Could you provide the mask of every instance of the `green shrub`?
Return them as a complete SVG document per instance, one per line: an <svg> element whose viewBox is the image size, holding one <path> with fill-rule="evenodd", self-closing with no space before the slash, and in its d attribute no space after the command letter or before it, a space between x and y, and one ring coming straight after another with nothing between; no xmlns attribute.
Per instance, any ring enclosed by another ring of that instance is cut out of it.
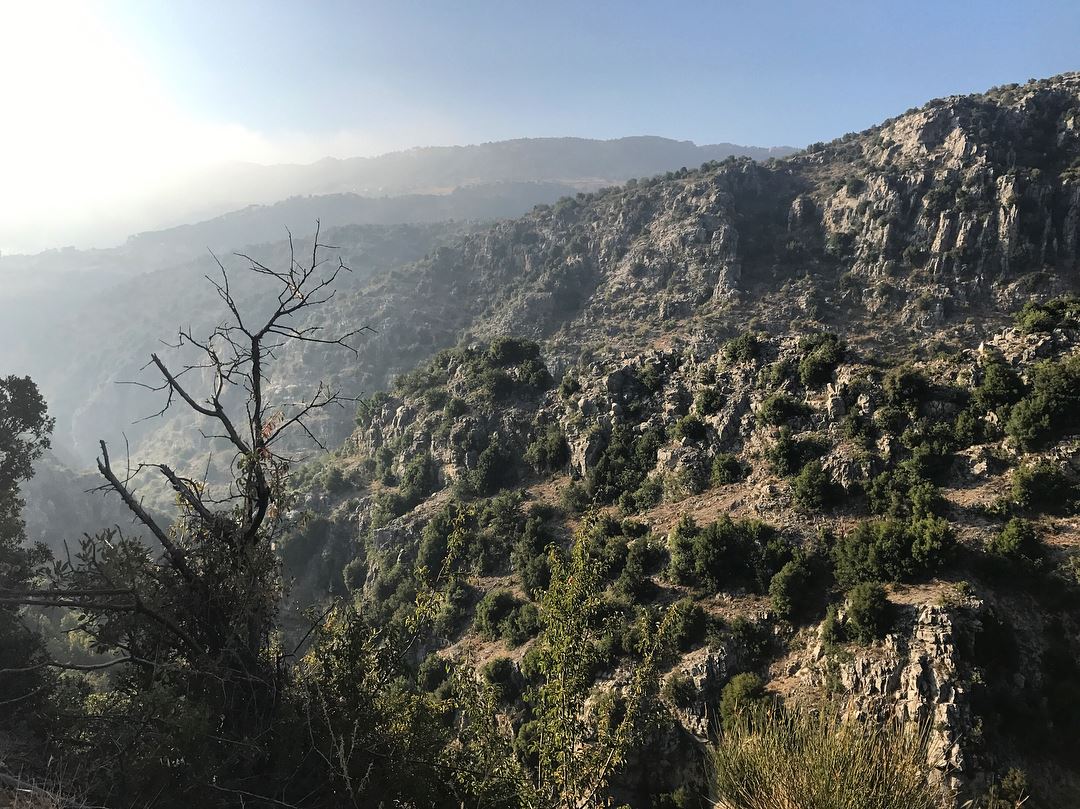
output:
<svg viewBox="0 0 1080 809"><path fill-rule="evenodd" d="M811 570L805 559L800 554L785 564L772 578L769 585L770 604L774 612L780 617L786 620L793 620L804 614L810 602L810 590Z"/></svg>
<svg viewBox="0 0 1080 809"><path fill-rule="evenodd" d="M853 587L846 595L846 612L845 633L852 640L864 644L883 637L891 622L891 607L884 589L880 584L873 582L864 582Z"/></svg>
<svg viewBox="0 0 1080 809"><path fill-rule="evenodd" d="M560 504L563 508L572 513L582 513L591 503L587 487L578 481L571 481L560 493Z"/></svg>
<svg viewBox="0 0 1080 809"><path fill-rule="evenodd" d="M743 463L739 461L737 457L731 454L721 453L714 458L711 465L710 480L713 485L724 485L739 482L747 476L748 471Z"/></svg>
<svg viewBox="0 0 1080 809"><path fill-rule="evenodd" d="M705 424L697 414L689 414L677 420L672 429L672 438L677 442L682 441L684 439L691 441L698 442L704 440L706 436L706 428Z"/></svg>
<svg viewBox="0 0 1080 809"><path fill-rule="evenodd" d="M1046 461L1041 461L1034 464L1019 467L1013 471L1010 490L1012 499L1018 508L1028 512L1037 513L1070 514L1076 509L1077 488L1059 468Z"/></svg>
<svg viewBox="0 0 1080 809"><path fill-rule="evenodd" d="M534 439L528 446L525 453L525 459L538 473L548 473L555 472L561 469L568 463L570 454L565 435L558 423L551 423L537 429Z"/></svg>
<svg viewBox="0 0 1080 809"><path fill-rule="evenodd" d="M668 578L676 583L689 584L714 590L728 586L741 585L760 593L764 592L773 576L791 557L791 546L776 530L762 522L754 520L734 520L726 515L701 529L690 517L684 516L668 535L669 557Z"/></svg>
<svg viewBox="0 0 1080 809"><path fill-rule="evenodd" d="M1050 332L1058 328L1080 328L1080 299L1073 295L1065 295L1042 302L1028 301L1015 316L1015 325L1022 331L1026 333Z"/></svg>
<svg viewBox="0 0 1080 809"><path fill-rule="evenodd" d="M521 692L519 680L513 661L508 657L497 657L483 665L480 672L484 681L494 689L497 700L503 704L511 704L519 697Z"/></svg>
<svg viewBox="0 0 1080 809"><path fill-rule="evenodd" d="M707 616L702 607L685 597L671 606L674 611L670 630L672 643L680 650L686 651L698 645L704 640L708 621Z"/></svg>
<svg viewBox="0 0 1080 809"><path fill-rule="evenodd" d="M1080 430L1080 354L1061 361L1044 361L1035 366L1031 392L1017 403L1011 410L1006 426L1006 433L1024 448L1030 449L1045 445Z"/></svg>
<svg viewBox="0 0 1080 809"><path fill-rule="evenodd" d="M955 537L947 521L937 517L929 516L904 520L871 520L862 522L834 544L832 555L836 577L844 586L873 581L903 581L939 569L950 557L955 545Z"/></svg>
<svg viewBox="0 0 1080 809"><path fill-rule="evenodd" d="M540 347L536 342L525 339L510 337L498 337L491 342L486 353L486 359L495 366L515 365L531 359L537 359L540 355Z"/></svg>
<svg viewBox="0 0 1080 809"><path fill-rule="evenodd" d="M816 441L812 439L795 439L789 427L782 427L775 443L766 450L766 457L774 473L783 477L788 477L796 474L808 463L823 454L824 448Z"/></svg>
<svg viewBox="0 0 1080 809"><path fill-rule="evenodd" d="M504 487L511 485L517 481L518 477L517 459L508 444L500 436L494 436L484 450L480 452L475 467L463 474L461 481L463 493L484 496L492 494Z"/></svg>
<svg viewBox="0 0 1080 809"><path fill-rule="evenodd" d="M920 475L914 465L908 462L904 462L893 469L885 471L874 478L867 488L868 504L871 512L893 518L923 517L936 514L940 515L944 508L944 500L937 486Z"/></svg>
<svg viewBox="0 0 1080 809"><path fill-rule="evenodd" d="M803 338L798 346L803 356L799 363L799 380L806 387L816 387L830 380L836 367L843 360L844 346L837 335L825 332Z"/></svg>
<svg viewBox="0 0 1080 809"><path fill-rule="evenodd" d="M918 370L910 366L905 365L891 369L885 376L883 380L883 389L887 402L895 407L908 408L916 408L927 396L930 386L924 375Z"/></svg>
<svg viewBox="0 0 1080 809"><path fill-rule="evenodd" d="M473 627L483 637L494 640L503 636L505 627L504 623L508 618L512 618L520 602L509 590L491 590L476 605Z"/></svg>
<svg viewBox="0 0 1080 809"><path fill-rule="evenodd" d="M797 507L805 511L814 512L824 511L832 507L839 498L839 488L832 478L819 461L811 461L805 465L792 482L792 497Z"/></svg>
<svg viewBox="0 0 1080 809"><path fill-rule="evenodd" d="M581 385L577 377L567 374L562 379L559 386L559 393L562 398L567 399L581 390Z"/></svg>
<svg viewBox="0 0 1080 809"><path fill-rule="evenodd" d="M695 704L698 698L698 690L692 678L683 671L675 671L665 681L661 693L665 700L680 709L687 710Z"/></svg>
<svg viewBox="0 0 1080 809"><path fill-rule="evenodd" d="M425 453L409 460L406 464L400 479L399 492L404 502L405 510L413 508L438 487L439 479L438 468L429 453Z"/></svg>
<svg viewBox="0 0 1080 809"><path fill-rule="evenodd" d="M758 356L760 351L760 341L754 332L746 332L728 341L723 348L724 355L728 362L737 363L754 361Z"/></svg>
<svg viewBox="0 0 1080 809"><path fill-rule="evenodd" d="M991 352L982 359L982 377L973 394L974 404L983 412L996 410L1001 407L1014 404L1022 398L1025 392L1025 387L1019 376L1004 359L1000 353Z"/></svg>
<svg viewBox="0 0 1080 809"><path fill-rule="evenodd" d="M993 555L1010 560L1018 560L1035 561L1041 558L1043 554L1043 549L1034 525L1028 521L1020 518L1011 518L1001 531L988 542L988 551Z"/></svg>
<svg viewBox="0 0 1080 809"><path fill-rule="evenodd" d="M742 673L734 676L722 689L719 709L721 720L725 733L732 732L745 717L761 711L770 701L764 688L764 684L760 677L752 673Z"/></svg>
<svg viewBox="0 0 1080 809"><path fill-rule="evenodd" d="M725 403L726 399L725 395L716 387L710 387L703 390L697 395L694 407L697 414L704 416L716 413L722 408Z"/></svg>
<svg viewBox="0 0 1080 809"><path fill-rule="evenodd" d="M813 412L812 408L804 402L800 401L789 395L781 393L774 393L765 399L758 412L758 418L762 423L773 426L779 426L784 425L792 419L797 417L808 416Z"/></svg>
<svg viewBox="0 0 1080 809"><path fill-rule="evenodd" d="M662 428L652 428L641 434L636 434L623 424L613 429L606 446L589 474L589 487L593 496L601 503L612 503L624 492L634 492L639 488L656 463L657 453L664 441L664 432Z"/></svg>

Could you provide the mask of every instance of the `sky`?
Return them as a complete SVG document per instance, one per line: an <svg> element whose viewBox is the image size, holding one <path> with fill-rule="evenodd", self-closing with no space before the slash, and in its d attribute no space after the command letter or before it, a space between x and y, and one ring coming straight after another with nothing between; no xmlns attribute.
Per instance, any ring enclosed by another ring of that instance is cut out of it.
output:
<svg viewBox="0 0 1080 809"><path fill-rule="evenodd" d="M969 92L1080 68L1080 2L1051 0L778 2L492 0L349 2L341 0L0 0L0 217L12 228L124 215L126 206L204 166L226 161L309 162L325 156L350 157L425 145L462 144L529 136L614 137L647 133L694 141L797 146L855 131L941 95Z"/></svg>

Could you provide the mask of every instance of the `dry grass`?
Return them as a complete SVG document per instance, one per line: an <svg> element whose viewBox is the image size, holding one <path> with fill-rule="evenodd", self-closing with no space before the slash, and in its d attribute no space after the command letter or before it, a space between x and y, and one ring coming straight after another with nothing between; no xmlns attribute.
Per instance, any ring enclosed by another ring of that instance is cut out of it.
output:
<svg viewBox="0 0 1080 809"><path fill-rule="evenodd" d="M939 809L946 805L945 796L929 784L925 734L893 722L878 724L846 718L830 707L813 711L797 708L752 715L723 735L712 754L717 789L722 809Z"/></svg>

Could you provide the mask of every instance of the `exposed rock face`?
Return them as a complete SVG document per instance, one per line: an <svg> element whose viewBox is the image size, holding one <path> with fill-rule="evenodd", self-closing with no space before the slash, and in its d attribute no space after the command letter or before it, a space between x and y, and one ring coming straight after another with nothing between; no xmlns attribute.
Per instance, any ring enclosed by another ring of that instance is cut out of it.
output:
<svg viewBox="0 0 1080 809"><path fill-rule="evenodd" d="M963 742L971 730L969 691L964 667L958 653L957 622L978 620L968 612L933 604L923 604L912 608L913 614L905 631L887 635L883 642L868 649L855 651L849 660L828 656L819 642L801 664L798 674L804 684L816 688L840 688L852 711L882 718L889 716L918 723L928 731L928 760L939 781L954 794L963 786L965 777L970 777Z"/></svg>

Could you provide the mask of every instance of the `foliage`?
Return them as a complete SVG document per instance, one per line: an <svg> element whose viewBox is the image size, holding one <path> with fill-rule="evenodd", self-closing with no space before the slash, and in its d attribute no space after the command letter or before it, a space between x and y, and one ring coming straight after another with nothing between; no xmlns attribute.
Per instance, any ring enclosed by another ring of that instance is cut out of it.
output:
<svg viewBox="0 0 1080 809"><path fill-rule="evenodd" d="M893 468L881 473L872 480L867 488L868 504L871 512L896 519L940 515L944 507L944 501L937 486L922 476L916 465L910 462L904 462Z"/></svg>
<svg viewBox="0 0 1080 809"><path fill-rule="evenodd" d="M846 610L845 633L851 639L860 643L866 644L882 637L890 622L891 609L884 588L876 582L863 582L849 590L846 597Z"/></svg>
<svg viewBox="0 0 1080 809"><path fill-rule="evenodd" d="M771 809L782 806L845 809L849 807L873 807L877 809L937 809L944 804L944 797L930 783L925 734L893 721L878 723L842 716L835 707L813 706L750 712L726 727L712 752L712 769L715 773L717 792L724 804L745 809Z"/></svg>
<svg viewBox="0 0 1080 809"><path fill-rule="evenodd" d="M1080 328L1080 299L1073 295L1065 295L1041 302L1027 301L1015 317L1016 327L1025 333L1051 332L1059 328Z"/></svg>
<svg viewBox="0 0 1080 809"><path fill-rule="evenodd" d="M535 471L542 473L558 472L569 462L569 448L566 437L558 423L550 423L537 430L535 437L528 446L525 453L525 459Z"/></svg>
<svg viewBox="0 0 1080 809"><path fill-rule="evenodd" d="M813 412L809 405L787 394L775 393L765 399L758 412L758 418L764 424L774 426L784 425L794 418L808 415Z"/></svg>
<svg viewBox="0 0 1080 809"><path fill-rule="evenodd" d="M1001 531L990 540L987 550L993 555L1010 560L1034 562L1040 559L1044 552L1036 530L1032 523L1021 518L1012 518L1006 524Z"/></svg>
<svg viewBox="0 0 1080 809"><path fill-rule="evenodd" d="M724 356L728 362L737 363L749 362L754 360L759 356L761 345L759 338L754 332L747 331L725 343L723 350Z"/></svg>
<svg viewBox="0 0 1080 809"><path fill-rule="evenodd" d="M1080 429L1080 354L1060 361L1047 360L1036 365L1033 371L1031 391L1011 408L1005 432L1026 450L1046 445L1064 436L1073 434Z"/></svg>
<svg viewBox="0 0 1080 809"><path fill-rule="evenodd" d="M876 581L905 581L940 568L950 557L955 544L954 533L946 520L936 517L929 516L903 520L873 520L863 521L835 543L832 553L836 579L846 585Z"/></svg>
<svg viewBox="0 0 1080 809"><path fill-rule="evenodd" d="M696 442L704 440L706 436L706 427L704 422L695 414L689 414L679 419L674 425L671 432L671 438L677 442L684 440Z"/></svg>
<svg viewBox="0 0 1080 809"><path fill-rule="evenodd" d="M714 485L724 485L738 482L744 479L748 473L746 466L734 455L726 453L720 453L714 457L711 465L710 482Z"/></svg>
<svg viewBox="0 0 1080 809"><path fill-rule="evenodd" d="M725 733L734 730L745 718L762 710L769 701L762 679L753 673L742 673L734 676L722 689L719 707L721 723Z"/></svg>
<svg viewBox="0 0 1080 809"><path fill-rule="evenodd" d="M766 459L775 473L783 477L788 477L796 474L808 463L822 455L824 451L821 445L815 440L811 438L794 438L790 428L784 426L780 431L776 441L766 451Z"/></svg>
<svg viewBox="0 0 1080 809"><path fill-rule="evenodd" d="M812 573L810 566L803 555L798 554L784 565L771 579L768 590L771 608L780 617L786 620L794 620L804 615L808 609L811 595L810 588Z"/></svg>
<svg viewBox="0 0 1080 809"><path fill-rule="evenodd" d="M814 512L826 511L838 501L840 491L839 487L833 480L830 474L823 469L822 464L818 461L811 461L805 465L792 482L792 496L796 506L805 511Z"/></svg>
<svg viewBox="0 0 1080 809"><path fill-rule="evenodd" d="M800 382L806 387L817 387L828 381L843 358L845 349L839 337L833 333L823 332L802 339L799 344L799 349L802 354L798 368Z"/></svg>
<svg viewBox="0 0 1080 809"><path fill-rule="evenodd" d="M639 489L648 474L656 464L656 456L664 440L663 428L652 428L636 436L627 426L619 425L613 429L606 445L589 474L589 488L596 500L602 503L614 502L623 492L633 492Z"/></svg>
<svg viewBox="0 0 1080 809"><path fill-rule="evenodd" d="M1058 467L1047 461L1040 461L1035 463L1019 467L1012 472L1010 490L1011 498L1018 508L1028 512L1043 512L1057 514L1070 514L1075 510L1078 497L1077 486Z"/></svg>
<svg viewBox="0 0 1080 809"><path fill-rule="evenodd" d="M776 530L762 522L754 520L734 520L726 515L701 529L690 517L684 516L669 534L668 541L670 558L668 576L673 582L693 585L713 590L739 585L760 593L765 592L772 577L791 557L791 546Z"/></svg>

